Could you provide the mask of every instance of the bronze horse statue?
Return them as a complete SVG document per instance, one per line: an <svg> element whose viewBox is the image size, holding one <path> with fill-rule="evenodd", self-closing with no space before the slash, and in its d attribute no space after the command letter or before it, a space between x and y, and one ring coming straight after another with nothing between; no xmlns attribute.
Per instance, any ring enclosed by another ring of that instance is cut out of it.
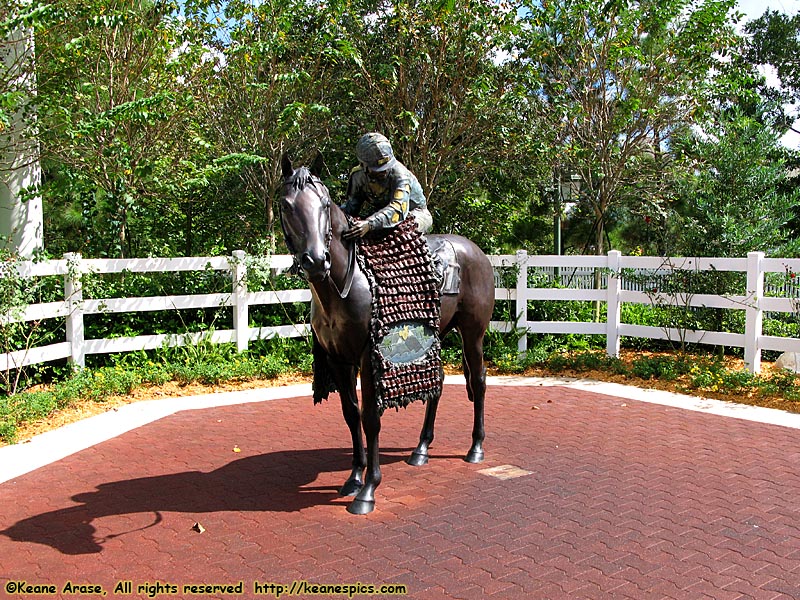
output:
<svg viewBox="0 0 800 600"><path fill-rule="evenodd" d="M356 496L347 509L351 514L367 514L374 509L376 489L381 481L379 454L380 411L375 400L376 383L370 366L369 333L372 293L366 276L352 258L354 241L343 240L342 235L348 226L346 214L331 200L328 190L319 177L322 165L320 155L310 170L304 166L294 170L291 162L285 154L282 159L283 191L279 200L281 220L287 246L308 280L312 295L311 325L317 341L327 356L327 366L339 392L344 418L350 430L353 446L352 472L340 490L342 496ZM460 270L461 284L457 294L441 295L440 337L456 328L462 335L463 365L468 395L474 407L472 445L465 458L466 462L477 463L483 460L484 420L484 404L486 380L482 343L494 308L494 278L492 266L483 252L470 240L456 235L432 236L428 239L445 238L452 244ZM419 443L408 460L409 464L420 466L428 462L428 449L434 438L434 426L439 396L428 401ZM362 406L360 412L355 383L360 370ZM366 453L362 440L362 426L366 441Z"/></svg>

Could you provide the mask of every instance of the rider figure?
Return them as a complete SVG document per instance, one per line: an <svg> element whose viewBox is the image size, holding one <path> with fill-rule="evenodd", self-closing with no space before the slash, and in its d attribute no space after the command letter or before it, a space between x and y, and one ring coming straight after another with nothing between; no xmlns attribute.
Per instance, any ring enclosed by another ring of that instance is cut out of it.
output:
<svg viewBox="0 0 800 600"><path fill-rule="evenodd" d="M432 217L427 208L427 203L421 187L415 175L395 158L390 142L386 137L378 133L367 133L360 138L356 146L356 153L360 164L351 171L348 185L347 202L341 207L345 213L355 217L353 225L342 235L346 239L361 238L369 232L393 228L410 214L414 216L419 230L424 234L432 227ZM364 219L359 218L363 211Z"/></svg>

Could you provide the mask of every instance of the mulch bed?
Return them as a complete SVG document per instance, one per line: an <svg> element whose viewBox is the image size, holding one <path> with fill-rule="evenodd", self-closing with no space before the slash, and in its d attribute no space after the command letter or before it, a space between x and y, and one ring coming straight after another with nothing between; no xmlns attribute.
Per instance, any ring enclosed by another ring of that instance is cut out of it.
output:
<svg viewBox="0 0 800 600"><path fill-rule="evenodd" d="M311 374L287 373L273 379L232 382L214 385L169 383L159 386L144 386L135 390L128 396L112 396L101 402L86 400L79 401L67 408L55 412L46 419L21 426L18 432L18 440L23 441L33 436L94 415L116 409L125 404L137 401L186 396L311 382ZM620 375L600 370L576 371L564 370L557 373L544 368L529 368L522 375L533 377L564 377L604 381L645 388L662 390L714 399L782 410L800 414L800 401L792 401L777 395L766 395L758 389L734 397L718 391L689 389L688 377L683 376L671 381L656 379L645 380L637 377ZM644 356L670 355L665 353L634 351L622 349L619 359L629 365L635 360ZM732 370L744 370L743 360L734 357L725 357L725 366ZM774 369L772 363L762 362L762 374L767 375ZM461 373L459 366L447 365L444 371L449 374ZM490 366L487 371L491 375L504 375L498 369Z"/></svg>

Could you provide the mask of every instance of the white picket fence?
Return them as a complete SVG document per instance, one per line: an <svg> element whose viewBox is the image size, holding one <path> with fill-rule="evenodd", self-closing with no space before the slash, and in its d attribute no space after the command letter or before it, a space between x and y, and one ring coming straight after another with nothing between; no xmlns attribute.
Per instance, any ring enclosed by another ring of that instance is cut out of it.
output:
<svg viewBox="0 0 800 600"><path fill-rule="evenodd" d="M17 270L20 277L64 276L64 300L28 306L20 315L15 315L14 320L29 322L60 317L66 320L66 339L62 342L17 351L0 355L0 369L4 370L68 358L73 365L84 366L86 355L146 350L169 346L179 346L197 343L201 339L216 343L235 343L239 351L247 350L249 341L274 337L300 337L309 334L308 324L295 324L258 328L249 327L249 306L311 301L309 289L247 292L246 253L238 250L229 257L150 258L146 259L83 259L77 254L66 254L62 259L39 263L21 262ZM84 339L84 317L93 314L115 314L148 311L162 311L233 307L233 329L186 334L157 334L105 339ZM231 291L226 293L197 294L122 298L84 299L80 276L87 273L99 275L114 273L157 273L207 270L224 271L230 273ZM270 258L270 266L277 270L285 270L293 264L290 256L277 255Z"/></svg>
<svg viewBox="0 0 800 600"><path fill-rule="evenodd" d="M492 328L498 331L516 331L520 334L519 351L526 352L529 334L583 334L605 336L607 354L618 356L621 336L742 347L750 372L759 372L762 350L800 352L800 339L762 335L764 313L797 313L798 298L765 296L765 274L772 273L800 272L800 259L765 258L764 253L751 253L745 258L671 258L624 256L613 250L606 256L579 256L531 255L520 251L513 255L493 255L490 259L498 274L498 282L505 281L500 272L511 271L516 282L513 288L497 284L495 299L512 303L516 322L492 321ZM32 322L44 319L64 318L66 322L65 340L56 343L0 354L0 369L5 370L67 358L73 365L84 366L86 355L143 350L196 343L201 338L217 343L235 343L238 350L246 350L250 341L275 337L297 337L309 335L309 325L304 323L265 327L250 327L249 310L252 306L311 301L309 289L277 291L248 291L247 286L247 264L245 252L237 251L230 257L153 258L147 259L84 259L75 253L43 263L22 262L18 266L18 275L24 277L64 276L64 300L27 306L14 320L20 322ZM89 315L231 307L233 312L233 329L213 331L209 339L206 334L158 334L106 339L85 339L84 317ZM138 273L205 271L209 269L230 273L230 292L126 298L84 298L81 283L81 274ZM624 268L642 271L729 271L747 274L745 295L727 296L685 293L654 299L652 293L624 288L621 276ZM621 323L621 307L624 303L655 304L661 302L683 307L704 307L746 311L745 333L685 330ZM595 301L606 304L605 322L529 321L529 302L554 301ZM560 273L576 269L601 273L599 289L538 287L529 287L529 271ZM291 256L276 255L269 258L269 268L285 271L291 264Z"/></svg>
<svg viewBox="0 0 800 600"><path fill-rule="evenodd" d="M800 352L800 339L764 335L762 328L765 313L798 313L798 298L765 296L765 276L769 273L800 273L800 259L766 258L764 253L752 252L745 258L678 258L623 256L619 251L610 251L607 256L530 256L523 250L512 256L490 257L496 267L513 267L519 269L516 289L497 290L497 299L513 299L516 308L517 326L529 333L602 335L606 337L606 351L609 356L619 356L621 336L744 348L744 362L749 372L760 372L762 350ZM746 274L746 291L744 295L675 294L667 296L644 291L624 289L620 276L624 269L655 272L674 271L700 272L705 271L736 272ZM740 333L664 328L623 323L621 319L622 303L632 303L745 311L745 332ZM592 322L529 321L528 316L528 302L546 300L577 301L598 301L606 304L606 322ZM528 288L528 268L554 268L562 269L597 269L606 274L605 285L597 289L551 288ZM527 350L527 335L523 335L518 343L520 352Z"/></svg>

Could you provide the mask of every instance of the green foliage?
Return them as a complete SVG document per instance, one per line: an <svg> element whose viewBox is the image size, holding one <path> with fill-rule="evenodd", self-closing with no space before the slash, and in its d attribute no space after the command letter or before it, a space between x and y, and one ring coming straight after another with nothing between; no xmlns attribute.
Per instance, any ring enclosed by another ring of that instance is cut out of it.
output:
<svg viewBox="0 0 800 600"><path fill-rule="evenodd" d="M103 402L113 395L127 395L142 385L160 385L170 381L186 384L192 383L215 384L227 381L240 381L256 379L269 379L293 370L311 373L311 355L308 343L303 340L267 340L255 343L249 352L239 355L232 344L212 344L207 339L194 346L162 349L158 351L131 353L114 358L110 365L76 371L60 381L49 386L46 391L26 391L11 395L0 395L0 440L10 443L16 439L18 427L23 424L46 418L54 411L66 407L78 399L87 399L97 402Z"/></svg>
<svg viewBox="0 0 800 600"><path fill-rule="evenodd" d="M669 321L665 319L659 307L646 304L630 303L623 303L621 307L621 322L656 327L665 327Z"/></svg>
<svg viewBox="0 0 800 600"><path fill-rule="evenodd" d="M32 3L11 0L0 21L3 37L26 27L36 35L36 52L0 69L0 148L8 146L12 117L20 110L22 131L42 149L46 247L55 255L74 250L90 257L199 255L244 250L269 253L280 248L272 200L280 182L279 155L288 150L296 161L308 163L319 148L326 153L326 179L336 200L341 202L355 139L367 129L379 129L391 137L398 155L418 176L428 196L437 231L463 232L492 253L524 247L543 253L551 248L551 180L569 170L581 177L581 196L566 216L565 244L583 252L601 252L610 245L653 253L690 253L677 244L686 219L695 220L694 208L685 203L699 156L681 151L676 140L700 124L709 134L715 131L705 120L723 121L719 104L739 104L747 116L780 128L787 124L769 116L784 98L761 85L751 63L765 60L775 65L787 90L796 78L790 60L794 19L771 13L748 26L755 35L749 48L734 34L733 0L660 0L654 3L524 2L519 6L491 0L392 2L357 0L311 3L302 0L251 2L240 0L145 0ZM752 237L729 210L726 239ZM758 150L737 156L745 172L760 154L778 160ZM763 177L747 190L770 189ZM755 140L741 136L742 146Z"/></svg>
<svg viewBox="0 0 800 600"><path fill-rule="evenodd" d="M800 192L797 188L784 189L788 173L776 132L739 111L735 110L708 125L703 135L690 134L675 141L679 155L696 167L681 183L679 194L681 235L680 246L687 256L744 256L750 251L763 251L774 256L787 239L788 233L787 225L792 217L791 208L797 204ZM696 169L701 163L704 169Z"/></svg>
<svg viewBox="0 0 800 600"><path fill-rule="evenodd" d="M539 335L537 336L529 336L529 346L523 361L532 366L539 365L546 363L549 357L557 352L565 350L563 336L545 335Z"/></svg>
<svg viewBox="0 0 800 600"><path fill-rule="evenodd" d="M590 322L594 320L594 303L587 301L575 301L548 300L529 303L529 320L538 321L560 321L583 322Z"/></svg>
<svg viewBox="0 0 800 600"><path fill-rule="evenodd" d="M141 251L139 233L150 216L147 211L159 211L161 198L169 198L180 183L176 181L179 146L194 99L180 83L184 77L172 52L179 44L172 18L178 7L170 1L109 3L105 0L92 0L86 4L64 3L48 17L46 33L37 38L37 120L42 124L40 138L47 178L43 192L49 213L54 215L54 230L68 232L80 214L80 232L69 231L70 250L97 256L129 256Z"/></svg>
<svg viewBox="0 0 800 600"><path fill-rule="evenodd" d="M800 379L798 375L787 370L781 370L774 373L763 382L759 387L766 394L777 394L793 401L800 401Z"/></svg>
<svg viewBox="0 0 800 600"><path fill-rule="evenodd" d="M800 96L800 65L796 59L800 52L800 41L797 34L800 24L800 15L790 15L772 10L766 10L762 16L745 24L745 32L751 35L750 42L745 51L745 58L748 63L756 65L771 65L774 69L780 85L776 88L766 87L760 92L766 97L774 100L773 111L778 113L777 125L787 130L796 119L796 101ZM787 114L788 107L795 105L793 113Z"/></svg>
<svg viewBox="0 0 800 600"><path fill-rule="evenodd" d="M201 271L181 272L116 273L110 274L84 273L81 278L84 299L111 299L115 298L230 293L233 283L228 272L207 268ZM230 306L211 308L118 313L103 312L101 303L101 313L84 316L85 334L88 339L101 339L149 334L166 334L177 336L185 334L232 328L233 312ZM251 327L259 327L308 322L309 303L289 303L252 306L249 315ZM248 287L250 291L297 289L304 287L305 283L297 277L284 274L274 274L263 258L247 256ZM89 358L93 366L106 365L110 359L102 354Z"/></svg>
<svg viewBox="0 0 800 600"><path fill-rule="evenodd" d="M744 295L745 282L744 274L714 270L696 270L681 268L682 259L678 259L678 264L673 264L672 259L666 259L658 269L640 271L629 269L623 270L622 277L626 285L645 292L651 304L623 304L621 316L623 322L661 328L665 331L676 330L669 335L674 347L683 351L687 350L687 333L698 330L735 332L740 333L744 331L744 311L729 310L692 306L696 294L707 294L725 297ZM628 343L648 348L651 343L632 340Z"/></svg>
<svg viewBox="0 0 800 600"><path fill-rule="evenodd" d="M58 320L30 320L25 317L25 310L29 304L44 302L54 299L53 278L31 278L21 276L19 270L22 262L17 255L0 245L0 353L20 353L24 356L28 350L47 343L54 338L58 330ZM0 394L14 395L21 386L32 384L39 369L35 367L8 368L0 370Z"/></svg>
<svg viewBox="0 0 800 600"><path fill-rule="evenodd" d="M703 354L680 353L644 355L631 361L630 367L622 361L597 351L570 352L559 351L552 354L544 361L537 362L552 373L604 371L632 379L659 380L677 382L688 392L708 392L722 394L733 399L755 392L765 395L775 395L791 401L800 401L800 377L790 371L780 370L760 375L755 375L743 370L725 368L723 362Z"/></svg>
<svg viewBox="0 0 800 600"><path fill-rule="evenodd" d="M210 335L195 345L177 347L163 351L163 358L173 379L184 384L196 381L205 384L213 384L225 381L233 381L257 378L272 378L289 369L289 364L282 346L278 346L278 352L260 356L251 351L243 355L238 354L233 344L214 344L208 339Z"/></svg>
<svg viewBox="0 0 800 600"><path fill-rule="evenodd" d="M518 358L518 341L524 331L518 330L511 334L505 334L491 330L487 332L484 341L484 352L486 360L495 364L500 371L504 373L518 373L524 370L524 362L520 362Z"/></svg>
<svg viewBox="0 0 800 600"><path fill-rule="evenodd" d="M585 352L567 353L560 352L551 355L545 363L548 368L556 372L567 370L581 372L593 370L603 369L611 365L615 359L608 357L605 353L596 351L583 351Z"/></svg>
<svg viewBox="0 0 800 600"><path fill-rule="evenodd" d="M793 319L794 322L786 322L785 317L780 319L773 319L764 318L762 330L763 335L793 338L800 338L800 325ZM780 317L784 317L782 313Z"/></svg>
<svg viewBox="0 0 800 600"><path fill-rule="evenodd" d="M524 24L516 47L529 68L529 87L542 102L541 113L546 122L552 178L565 169L581 177L581 199L572 212L583 240L573 239L572 243L584 252L605 254L608 229L614 225L620 209L626 204L640 216L658 211L669 197L669 159L661 151L671 132L692 119L713 72L720 66L724 53L737 40L728 13L734 2L667 0L656 2L597 2L583 1L523 2Z"/></svg>
<svg viewBox="0 0 800 600"><path fill-rule="evenodd" d="M363 19L363 11L374 12L373 2L353 3L342 15L343 35L350 39L361 60L347 82L353 91L356 123L391 133L396 152L417 175L434 208L440 210L456 201L487 173L507 163L505 157L509 149L525 155L524 140L514 137L513 112L522 107L519 87L515 82L511 66L492 59L509 44L516 27L515 14L501 3L484 0L467 0L456 3L449 9L437 1L414 2L400 1L392 3L392 10L376 10L376 19Z"/></svg>
<svg viewBox="0 0 800 600"><path fill-rule="evenodd" d="M634 360L631 367L630 374L643 379L662 379L667 381L671 381L677 379L681 375L688 373L693 363L686 356L681 354L675 357L671 356L656 356L644 357Z"/></svg>

